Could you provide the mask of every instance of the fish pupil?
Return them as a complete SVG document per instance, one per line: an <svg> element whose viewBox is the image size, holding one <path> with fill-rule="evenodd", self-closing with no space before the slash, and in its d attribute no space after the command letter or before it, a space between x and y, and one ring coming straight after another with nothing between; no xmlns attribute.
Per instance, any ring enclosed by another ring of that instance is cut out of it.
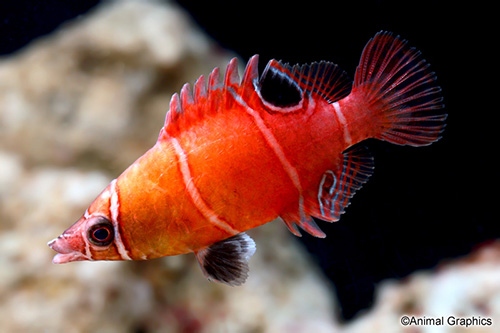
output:
<svg viewBox="0 0 500 333"><path fill-rule="evenodd" d="M263 99L267 102L278 107L290 107L298 104L302 100L301 92L293 81L289 77L282 74L276 74L271 71L267 71L260 80L260 92Z"/></svg>
<svg viewBox="0 0 500 333"><path fill-rule="evenodd" d="M95 230L93 234L95 239L99 241L103 241L107 239L108 238L110 233L109 232L106 228L103 227L96 230Z"/></svg>

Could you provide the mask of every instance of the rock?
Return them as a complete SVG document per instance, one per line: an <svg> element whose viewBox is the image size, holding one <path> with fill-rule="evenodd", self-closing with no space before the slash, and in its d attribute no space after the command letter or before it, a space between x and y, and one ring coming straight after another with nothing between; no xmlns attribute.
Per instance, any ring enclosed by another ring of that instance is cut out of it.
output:
<svg viewBox="0 0 500 333"><path fill-rule="evenodd" d="M40 39L14 57L3 59L0 64L0 147L22 153L28 165L43 164L66 166L98 167L115 173L120 172L155 142L165 116L171 95L179 90L185 82L193 82L200 74L208 74L215 66L224 67L233 55L220 49L197 30L182 11L174 6L151 1L126 1L103 5L86 18L68 24L49 38ZM117 147L122 154L115 154Z"/></svg>
<svg viewBox="0 0 500 333"><path fill-rule="evenodd" d="M434 271L415 272L403 281L386 281L378 290L377 300L374 308L361 315L352 323L345 328L345 333L370 332L376 327L376 331L387 332L497 332L500 319L500 241L496 241L485 245L464 258L445 262ZM444 318L442 325L414 326L403 327L400 323L402 315L418 318ZM457 318L476 319L476 324L468 327L457 323ZM487 324L488 317L491 321L491 325ZM483 324L477 324L481 319L483 319Z"/></svg>

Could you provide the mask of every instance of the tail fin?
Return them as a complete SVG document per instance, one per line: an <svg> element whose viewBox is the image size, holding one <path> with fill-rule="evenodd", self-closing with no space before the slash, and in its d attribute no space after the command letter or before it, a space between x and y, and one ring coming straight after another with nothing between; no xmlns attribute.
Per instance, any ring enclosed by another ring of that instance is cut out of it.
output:
<svg viewBox="0 0 500 333"><path fill-rule="evenodd" d="M443 107L440 87L436 85L434 72L429 69L429 64L422 58L421 53L414 48L410 48L405 41L398 36L394 37L391 32L379 32L368 42L363 51L359 66L356 71L353 89L364 94L363 98L373 112L374 121L379 127L376 138L400 145L425 146L439 140L445 125L444 121L447 115L440 111Z"/></svg>

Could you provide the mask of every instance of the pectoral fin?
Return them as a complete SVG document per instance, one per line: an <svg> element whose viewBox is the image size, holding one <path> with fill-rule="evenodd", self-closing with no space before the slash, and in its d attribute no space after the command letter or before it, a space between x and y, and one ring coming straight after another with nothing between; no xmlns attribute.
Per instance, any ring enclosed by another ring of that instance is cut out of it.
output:
<svg viewBox="0 0 500 333"><path fill-rule="evenodd" d="M241 233L219 242L215 243L208 247L195 252L196 257L204 274L209 280L218 282L233 286L238 286L244 283L248 276L249 268L248 261L254 253L256 249L254 240L244 233Z"/></svg>

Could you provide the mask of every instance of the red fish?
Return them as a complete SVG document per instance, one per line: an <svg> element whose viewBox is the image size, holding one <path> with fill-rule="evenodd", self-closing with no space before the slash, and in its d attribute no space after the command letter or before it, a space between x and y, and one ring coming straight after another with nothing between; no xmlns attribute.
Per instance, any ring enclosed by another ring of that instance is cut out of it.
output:
<svg viewBox="0 0 500 333"><path fill-rule="evenodd" d="M250 59L240 81L235 58L227 66L223 83L219 78L219 69L214 69L206 80L202 75L191 88L189 84L183 85L180 95L174 94L156 144L107 186L76 223L47 245L59 253L53 259L54 264L82 260L142 260L194 252L207 279L233 285L243 284L248 275L248 261L255 251L255 242L244 232L280 217L294 235L300 236L300 228L317 237L326 237L312 217L331 222L339 220L354 193L369 179L373 169L373 159L367 150L356 144L368 138L376 138L400 145L425 146L438 140L445 126L441 92L435 81L435 76L419 51L409 47L406 41L387 32L380 32L365 45L353 82L337 65L327 62L291 66L272 59L259 78L258 55Z"/></svg>

